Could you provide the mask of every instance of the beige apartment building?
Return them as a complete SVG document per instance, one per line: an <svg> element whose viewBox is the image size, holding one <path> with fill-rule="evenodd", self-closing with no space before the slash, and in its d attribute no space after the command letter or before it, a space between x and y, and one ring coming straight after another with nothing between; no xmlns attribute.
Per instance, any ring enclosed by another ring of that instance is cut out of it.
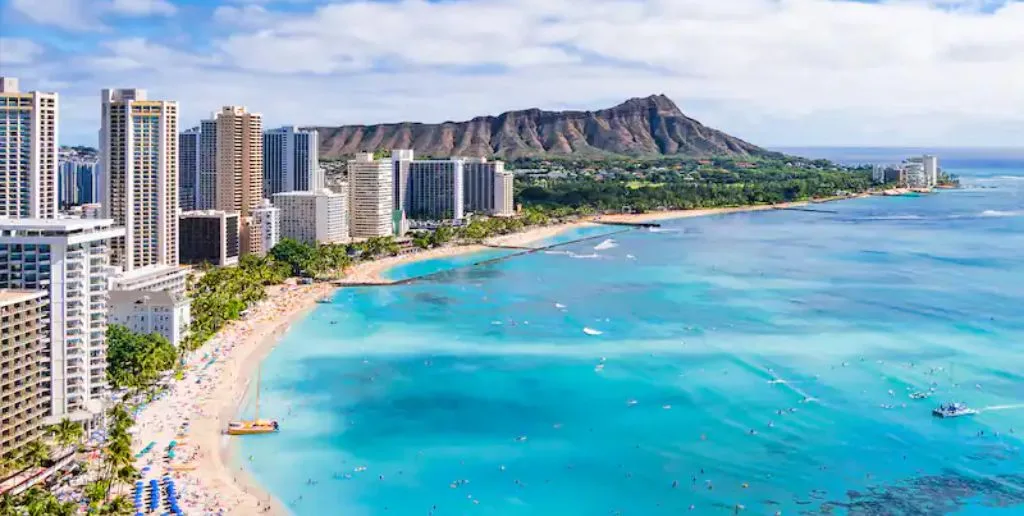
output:
<svg viewBox="0 0 1024 516"><path fill-rule="evenodd" d="M393 235L394 197L393 193L394 181L394 167L391 160L375 160L372 153L360 153L348 162L349 204L350 215L349 222L349 235L354 238L385 236Z"/></svg>
<svg viewBox="0 0 1024 516"><path fill-rule="evenodd" d="M239 213L241 225L241 239L242 253L259 253L262 246L259 230L253 230L252 211L261 207L263 196L263 148L262 115L248 112L244 106L225 106L216 115L216 210Z"/></svg>
<svg viewBox="0 0 1024 516"><path fill-rule="evenodd" d="M103 217L113 219L115 224L126 228L126 236L112 243L112 263L126 272L149 266L174 266L178 264L178 125L179 115L177 102L147 99L146 91L141 89L103 89L102 96L100 151L103 180L101 190Z"/></svg>
<svg viewBox="0 0 1024 516"><path fill-rule="evenodd" d="M47 366L46 354L48 343L48 299L45 291L0 289L0 393L0 456L5 456L41 435L43 424L49 408Z"/></svg>
<svg viewBox="0 0 1024 516"><path fill-rule="evenodd" d="M0 217L19 218L54 218L58 211L57 178L58 164L58 97L57 93L29 92L20 92L17 78L0 77Z"/></svg>

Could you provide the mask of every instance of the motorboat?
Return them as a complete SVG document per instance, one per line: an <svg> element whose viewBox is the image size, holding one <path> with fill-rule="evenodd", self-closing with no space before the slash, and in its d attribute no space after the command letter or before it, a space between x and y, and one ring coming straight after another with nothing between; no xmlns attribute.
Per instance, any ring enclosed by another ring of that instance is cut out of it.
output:
<svg viewBox="0 0 1024 516"><path fill-rule="evenodd" d="M927 392L916 391L916 392L911 393L909 396L910 398L916 400L925 399L929 398L931 394Z"/></svg>
<svg viewBox="0 0 1024 516"><path fill-rule="evenodd" d="M977 410L967 407L966 404L957 402L958 403L942 404L937 408L933 410L933 415L937 417L947 418L950 417L957 417L977 414Z"/></svg>

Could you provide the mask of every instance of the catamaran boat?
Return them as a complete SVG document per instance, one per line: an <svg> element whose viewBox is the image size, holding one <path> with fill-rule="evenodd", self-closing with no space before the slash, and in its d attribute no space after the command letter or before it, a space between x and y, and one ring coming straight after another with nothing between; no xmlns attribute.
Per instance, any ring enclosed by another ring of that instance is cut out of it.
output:
<svg viewBox="0 0 1024 516"><path fill-rule="evenodd" d="M275 420L264 420L259 418L260 386L261 370L257 369L257 376L255 398L255 414L253 419L249 420L242 420L230 422L225 432L229 435L246 435L275 433L280 430L279 423Z"/></svg>
<svg viewBox="0 0 1024 516"><path fill-rule="evenodd" d="M937 408L933 410L933 415L939 417L945 418L950 417L956 417L977 414L977 410L972 409L968 407L963 403L952 403L948 404L942 404Z"/></svg>

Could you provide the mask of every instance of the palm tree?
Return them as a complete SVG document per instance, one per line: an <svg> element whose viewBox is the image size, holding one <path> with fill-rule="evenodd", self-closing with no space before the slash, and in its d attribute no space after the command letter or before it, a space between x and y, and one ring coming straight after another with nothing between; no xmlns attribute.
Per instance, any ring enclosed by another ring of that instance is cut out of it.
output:
<svg viewBox="0 0 1024 516"><path fill-rule="evenodd" d="M131 516L134 512L133 506L125 496L116 496L102 507L99 514L115 516Z"/></svg>
<svg viewBox="0 0 1024 516"><path fill-rule="evenodd" d="M51 450L43 441L35 440L26 444L23 449L21 457L29 466L40 466L51 458Z"/></svg>
<svg viewBox="0 0 1024 516"><path fill-rule="evenodd" d="M74 422L67 418L64 418L58 423L49 427L48 432L54 439L56 443L64 447L68 447L78 443L84 436L84 429L80 423Z"/></svg>

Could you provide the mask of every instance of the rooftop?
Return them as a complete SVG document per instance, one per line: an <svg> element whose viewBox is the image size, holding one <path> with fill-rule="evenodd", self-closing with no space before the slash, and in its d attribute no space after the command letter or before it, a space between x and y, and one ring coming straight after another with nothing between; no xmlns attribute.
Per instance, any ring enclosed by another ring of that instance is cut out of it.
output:
<svg viewBox="0 0 1024 516"><path fill-rule="evenodd" d="M76 218L60 219L28 218L12 218L0 217L0 229L13 230L67 231L67 232L98 229L107 229L114 224L114 219L80 219Z"/></svg>
<svg viewBox="0 0 1024 516"><path fill-rule="evenodd" d="M238 212L230 212L219 210L196 210L194 211L186 211L180 213L180 218L206 218L211 217L234 216L238 216Z"/></svg>
<svg viewBox="0 0 1024 516"><path fill-rule="evenodd" d="M140 280L181 274L186 275L189 271L188 267L183 267L168 265L155 265L151 266L143 267L131 271L120 274L115 278L118 283L132 282Z"/></svg>
<svg viewBox="0 0 1024 516"><path fill-rule="evenodd" d="M0 289L0 305L7 305L31 300L37 298L46 297L47 292L43 290L8 289L7 289Z"/></svg>
<svg viewBox="0 0 1024 516"><path fill-rule="evenodd" d="M165 291L120 290L113 290L109 292L109 302L112 304L126 304L130 303L151 305L156 306L175 306L189 301L187 298Z"/></svg>

